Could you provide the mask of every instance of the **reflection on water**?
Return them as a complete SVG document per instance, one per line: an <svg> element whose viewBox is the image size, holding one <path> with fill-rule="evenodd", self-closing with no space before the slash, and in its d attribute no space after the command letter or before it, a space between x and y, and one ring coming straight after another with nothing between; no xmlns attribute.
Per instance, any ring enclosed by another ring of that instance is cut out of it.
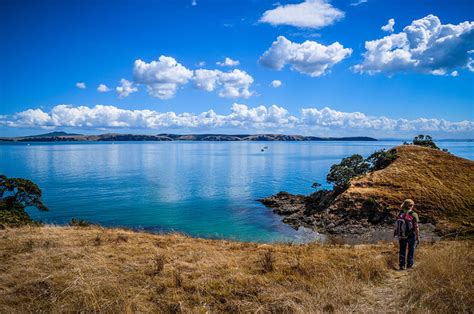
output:
<svg viewBox="0 0 474 314"><path fill-rule="evenodd" d="M377 149L391 147L400 143L394 142L243 142L123 142L119 143L69 143L51 144L25 143L0 145L0 172L9 176L30 178L44 190L44 202L51 208L49 212L30 211L33 218L52 223L64 224L74 217L109 226L122 226L159 231L175 230L198 236L231 238L248 241L298 241L312 239L306 230L296 231L280 222L280 218L255 200L284 190L293 193L310 193L312 181L324 182L329 167L344 157L356 153L366 156ZM473 143L461 142L441 142L440 146L448 148L451 152L466 158L474 159ZM268 146L267 150L261 152L262 146Z"/></svg>

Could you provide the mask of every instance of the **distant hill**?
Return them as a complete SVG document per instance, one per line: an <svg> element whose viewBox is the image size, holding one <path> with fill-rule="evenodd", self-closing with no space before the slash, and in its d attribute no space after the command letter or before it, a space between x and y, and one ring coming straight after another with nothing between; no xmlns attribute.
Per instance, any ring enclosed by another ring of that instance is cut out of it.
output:
<svg viewBox="0 0 474 314"><path fill-rule="evenodd" d="M57 132L52 132L43 134L27 136L23 137L26 138L42 138L46 137L46 138L50 137L67 136L84 136L81 134L74 133L70 133L59 131L55 131Z"/></svg>
<svg viewBox="0 0 474 314"><path fill-rule="evenodd" d="M377 139L369 137L321 137L294 135L272 134L238 135L216 134L189 134L185 135L173 134L159 134L155 135L127 134L110 133L97 135L86 135L61 132L53 132L49 133L31 136L8 138L0 138L0 141L27 142L50 142L73 141L377 141Z"/></svg>

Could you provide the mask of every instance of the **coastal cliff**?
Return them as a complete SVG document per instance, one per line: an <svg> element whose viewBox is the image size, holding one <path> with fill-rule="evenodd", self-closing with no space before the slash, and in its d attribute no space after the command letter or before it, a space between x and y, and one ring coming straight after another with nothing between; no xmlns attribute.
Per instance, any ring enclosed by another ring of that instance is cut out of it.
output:
<svg viewBox="0 0 474 314"><path fill-rule="evenodd" d="M371 238L376 232L387 233L392 226L400 206L404 199L410 198L414 200L416 205L415 210L419 213L421 222L426 227L432 227L436 234L447 236L472 236L474 231L474 162L440 150L413 145L403 145L395 148L397 158L387 167L352 179L348 188L338 195L333 191L319 191L308 196L291 194L283 192L261 200L263 204L273 209L275 213L284 216L283 221L296 228L300 226L310 227L324 233L355 236L360 235Z"/></svg>

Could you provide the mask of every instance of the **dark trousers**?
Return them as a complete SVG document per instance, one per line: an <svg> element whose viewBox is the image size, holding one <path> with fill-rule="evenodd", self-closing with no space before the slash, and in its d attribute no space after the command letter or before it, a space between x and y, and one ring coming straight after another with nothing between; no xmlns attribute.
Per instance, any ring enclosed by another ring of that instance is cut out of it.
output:
<svg viewBox="0 0 474 314"><path fill-rule="evenodd" d="M414 264L414 255L416 243L415 236L411 237L406 238L408 239L400 239L399 242L400 246L399 255L399 266L402 267L412 267ZM408 247L408 258L407 260L406 253Z"/></svg>

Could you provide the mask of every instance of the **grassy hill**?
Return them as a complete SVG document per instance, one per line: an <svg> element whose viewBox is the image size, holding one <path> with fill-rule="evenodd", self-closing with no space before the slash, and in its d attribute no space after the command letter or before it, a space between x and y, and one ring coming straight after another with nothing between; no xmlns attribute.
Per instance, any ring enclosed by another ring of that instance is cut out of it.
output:
<svg viewBox="0 0 474 314"><path fill-rule="evenodd" d="M398 158L385 169L373 172L351 181L350 187L334 201L331 207L331 211L363 211L370 207L376 211L391 210L392 214L397 213L399 207L403 200L409 198L414 200L422 222L433 222L439 231L445 233L474 234L474 162L439 150L413 145L403 145L395 148Z"/></svg>
<svg viewBox="0 0 474 314"><path fill-rule="evenodd" d="M94 227L25 227L0 230L0 313L50 312L87 312L130 313L134 312L173 313L245 312L280 313L354 312L375 313L385 310L420 312L469 312L474 306L472 266L474 262L472 242L441 242L434 244L424 243L417 253L417 268L409 272L395 272L397 250L394 244L348 246L309 244L304 245L244 243L214 240L195 239L176 234L160 235Z"/></svg>

